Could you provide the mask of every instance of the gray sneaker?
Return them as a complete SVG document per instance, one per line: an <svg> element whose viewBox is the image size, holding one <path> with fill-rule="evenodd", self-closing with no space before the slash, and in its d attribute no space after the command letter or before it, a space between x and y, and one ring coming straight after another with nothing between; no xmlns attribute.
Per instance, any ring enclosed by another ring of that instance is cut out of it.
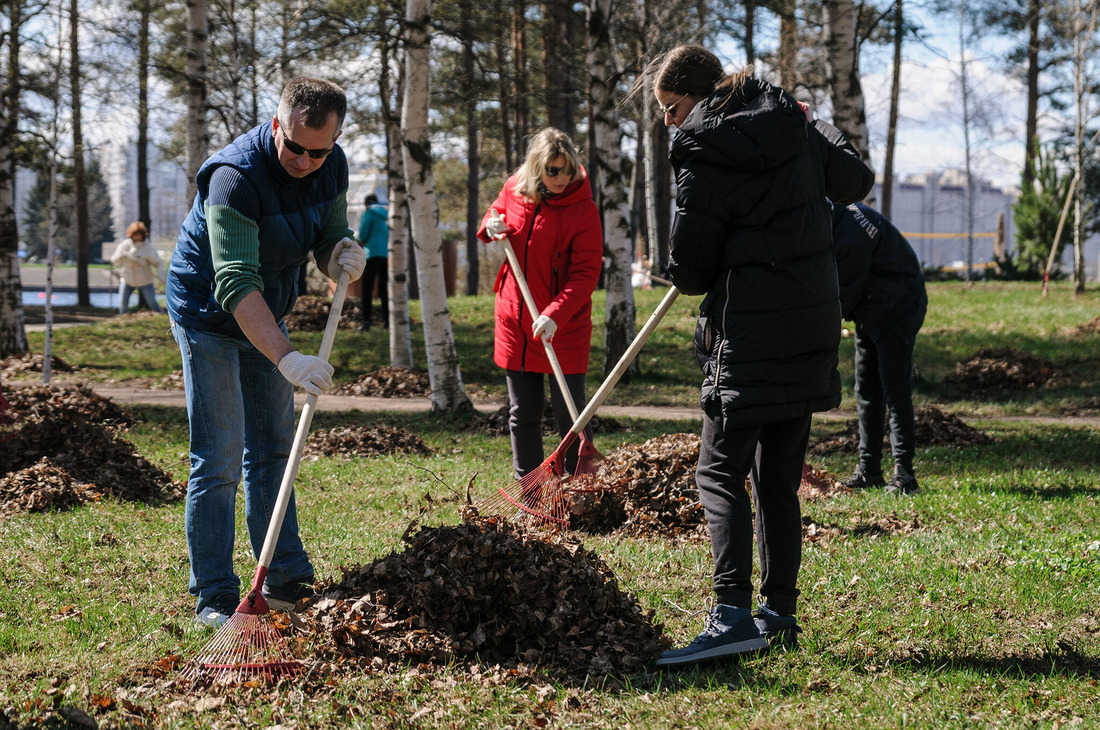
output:
<svg viewBox="0 0 1100 730"><path fill-rule="evenodd" d="M704 629L689 645L684 648L663 652L656 662L657 666L674 667L696 664L705 661L761 652L768 648L768 643L761 634L748 608L717 604L707 616Z"/></svg>
<svg viewBox="0 0 1100 730"><path fill-rule="evenodd" d="M908 496L916 494L919 490L919 484L914 476L905 474L895 473L891 478L886 486L885 492L899 496Z"/></svg>
<svg viewBox="0 0 1100 730"><path fill-rule="evenodd" d="M799 647L797 635L801 630L794 616L781 615L772 610L765 605L761 605L753 616L756 625L763 637L768 641L771 650L797 651Z"/></svg>

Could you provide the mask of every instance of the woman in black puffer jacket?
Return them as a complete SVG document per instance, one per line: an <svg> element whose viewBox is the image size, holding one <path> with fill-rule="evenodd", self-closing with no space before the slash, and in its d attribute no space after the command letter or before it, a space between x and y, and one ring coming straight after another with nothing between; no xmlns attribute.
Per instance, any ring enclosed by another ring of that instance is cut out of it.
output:
<svg viewBox="0 0 1100 730"><path fill-rule="evenodd" d="M822 122L810 123L803 107L786 92L751 76L751 68L727 77L715 55L698 46L680 46L667 53L655 75L654 92L667 124L678 127L669 151L677 180L676 210L671 233L668 276L685 294L703 294L694 346L704 377L701 396L704 419L697 483L711 534L716 605L703 632L686 648L663 653L657 664L673 666L761 650L775 645L797 648L795 612L801 552L801 517L798 493L812 412L831 409L840 403L840 379L837 369L841 314L828 198L844 204L861 199L873 187L874 175L839 131ZM752 574L753 505L743 486L751 478L764 602L754 616Z"/></svg>

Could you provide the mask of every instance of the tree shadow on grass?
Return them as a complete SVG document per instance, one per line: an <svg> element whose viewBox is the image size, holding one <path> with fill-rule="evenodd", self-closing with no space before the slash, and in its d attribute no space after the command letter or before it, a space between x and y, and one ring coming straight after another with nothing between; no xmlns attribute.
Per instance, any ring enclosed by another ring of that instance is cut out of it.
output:
<svg viewBox="0 0 1100 730"><path fill-rule="evenodd" d="M1082 653L1077 647L1065 641L1059 641L1056 648L1043 650L1035 654L1024 654L1014 652L999 656L978 654L972 655L938 652L919 652L915 655L896 658L887 663L893 668L903 668L913 672L940 674L961 671L973 671L991 675L1029 679L1063 677L1071 679L1100 680L1100 656ZM865 663L853 662L848 658L835 656L836 661L860 673L872 673ZM886 663L880 659L874 663L881 666Z"/></svg>

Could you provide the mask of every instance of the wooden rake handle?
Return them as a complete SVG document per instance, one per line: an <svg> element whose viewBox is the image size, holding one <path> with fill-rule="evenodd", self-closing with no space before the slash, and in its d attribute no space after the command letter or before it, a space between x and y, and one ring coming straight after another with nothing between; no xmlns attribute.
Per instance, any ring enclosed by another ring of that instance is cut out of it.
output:
<svg viewBox="0 0 1100 730"><path fill-rule="evenodd" d="M257 579L262 586L263 577L270 565L281 530L306 441L309 433L318 398L315 394L309 393L306 398L298 424L292 448L285 470L258 562L257 576L252 587L258 590ZM350 280L349 274L342 270L335 291L318 356L327 362L330 355Z"/></svg>
<svg viewBox="0 0 1100 730"><path fill-rule="evenodd" d="M677 299L680 293L676 287L672 286L609 374L574 423L570 430L570 434L578 434L585 428L598 408L602 405L627 368L636 357L656 327ZM571 438L567 433L566 440Z"/></svg>
<svg viewBox="0 0 1100 730"><path fill-rule="evenodd" d="M540 314L518 262L516 255L507 236L498 237L519 286L526 305L533 320L537 320ZM575 421L580 417L574 400L565 380L565 376L550 341L543 337L542 341L550 364L568 409L571 418Z"/></svg>

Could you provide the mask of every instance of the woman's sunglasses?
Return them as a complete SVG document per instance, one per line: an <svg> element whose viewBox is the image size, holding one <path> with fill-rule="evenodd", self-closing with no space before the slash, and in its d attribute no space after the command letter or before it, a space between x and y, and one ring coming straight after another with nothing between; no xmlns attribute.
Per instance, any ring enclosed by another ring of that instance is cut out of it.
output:
<svg viewBox="0 0 1100 730"><path fill-rule="evenodd" d="M664 114L675 117L675 113L676 107L682 99L683 100L688 94L683 94L672 104L666 107L659 100L657 103L659 110Z"/></svg>
<svg viewBox="0 0 1100 730"><path fill-rule="evenodd" d="M566 167L547 166L545 175L552 178L558 177L559 175L566 174L572 177L572 172Z"/></svg>

